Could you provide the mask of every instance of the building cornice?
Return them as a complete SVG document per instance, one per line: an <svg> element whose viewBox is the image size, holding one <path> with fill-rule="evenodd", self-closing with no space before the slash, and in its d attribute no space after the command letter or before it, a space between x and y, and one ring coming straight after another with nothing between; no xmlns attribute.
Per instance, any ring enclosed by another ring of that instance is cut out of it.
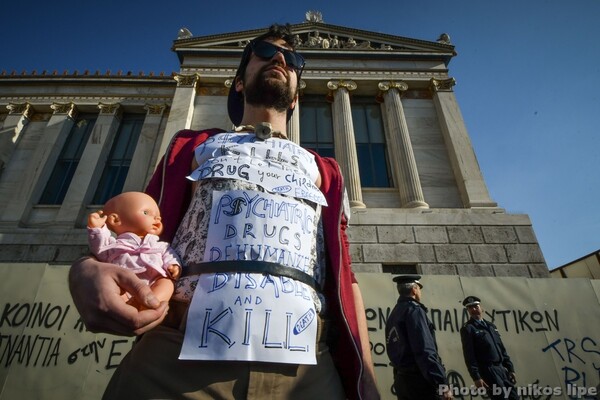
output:
<svg viewBox="0 0 600 400"><path fill-rule="evenodd" d="M98 71L92 74L88 73L81 74L76 71L72 72L66 71L60 74L55 71L51 73L44 71L38 74L35 70L30 72L24 71L18 73L15 71L8 73L5 71L0 72L0 82L32 82L36 83L43 82L99 82L104 83L109 82L113 82L121 84L126 83L131 83L137 85L141 83L149 84L158 83L167 83L176 84L173 80L175 73L166 75L162 73L158 75L151 73L147 75L142 73L135 75L131 73L123 73L119 71L114 74L107 70L103 75Z"/></svg>

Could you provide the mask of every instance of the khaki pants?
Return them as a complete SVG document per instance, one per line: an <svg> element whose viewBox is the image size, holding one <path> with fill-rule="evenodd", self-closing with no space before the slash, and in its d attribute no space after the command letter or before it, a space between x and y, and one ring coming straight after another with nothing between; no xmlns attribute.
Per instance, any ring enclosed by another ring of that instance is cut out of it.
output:
<svg viewBox="0 0 600 400"><path fill-rule="evenodd" d="M255 362L219 361L194 361L178 359L184 335L182 327L178 329L162 325L143 335L124 359L114 374L103 396L103 400L132 399L303 399L315 399L320 398L329 400L344 399L345 394L324 338L320 339L317 348L317 365L303 365Z"/></svg>

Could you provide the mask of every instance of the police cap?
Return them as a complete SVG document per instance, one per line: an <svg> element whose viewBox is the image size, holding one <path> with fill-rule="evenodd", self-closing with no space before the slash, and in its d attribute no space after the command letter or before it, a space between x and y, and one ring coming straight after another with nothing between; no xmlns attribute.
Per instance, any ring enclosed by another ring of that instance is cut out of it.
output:
<svg viewBox="0 0 600 400"><path fill-rule="evenodd" d="M478 297L474 296L467 296L463 301L462 303L464 307L468 307L480 304L481 302L481 301Z"/></svg>
<svg viewBox="0 0 600 400"><path fill-rule="evenodd" d="M420 278L421 280L421 275L398 275L393 278L394 283L415 283L421 288L423 288L423 286L419 281Z"/></svg>

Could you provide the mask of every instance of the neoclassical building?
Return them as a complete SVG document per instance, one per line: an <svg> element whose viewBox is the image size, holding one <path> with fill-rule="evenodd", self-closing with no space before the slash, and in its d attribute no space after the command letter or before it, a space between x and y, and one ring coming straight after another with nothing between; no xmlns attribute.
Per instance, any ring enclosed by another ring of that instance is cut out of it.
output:
<svg viewBox="0 0 600 400"><path fill-rule="evenodd" d="M549 277L548 272L528 215L506 213L490 196L475 155L453 90L455 83L448 66L457 52L446 33L432 41L377 33L324 23L315 12L304 22L292 26L301 43L298 50L308 61L302 77L299 104L287 128L290 140L337 159L344 173L352 213L349 232L355 272L393 273L410 272L441 275ZM143 190L174 133L181 129L231 128L226 105L228 90L245 44L267 28L197 37L183 28L171 48L180 61L180 70L171 74L148 74L117 71L1 72L0 81L0 264L39 263L67 265L87 251L85 228L87 214L102 205L109 197L123 191Z"/></svg>

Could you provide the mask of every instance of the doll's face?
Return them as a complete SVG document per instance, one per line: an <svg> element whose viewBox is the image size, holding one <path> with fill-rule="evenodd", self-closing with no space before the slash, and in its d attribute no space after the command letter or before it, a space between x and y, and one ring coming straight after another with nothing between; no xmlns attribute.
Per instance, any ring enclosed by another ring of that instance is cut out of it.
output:
<svg viewBox="0 0 600 400"><path fill-rule="evenodd" d="M159 209L155 201L149 196L143 193L132 192L125 193L111 200L115 203L111 205L115 207L114 212L118 217L109 224L109 228L118 234L126 232L130 232L142 237L148 234L160 235L163 228ZM109 221L112 221L109 215Z"/></svg>

